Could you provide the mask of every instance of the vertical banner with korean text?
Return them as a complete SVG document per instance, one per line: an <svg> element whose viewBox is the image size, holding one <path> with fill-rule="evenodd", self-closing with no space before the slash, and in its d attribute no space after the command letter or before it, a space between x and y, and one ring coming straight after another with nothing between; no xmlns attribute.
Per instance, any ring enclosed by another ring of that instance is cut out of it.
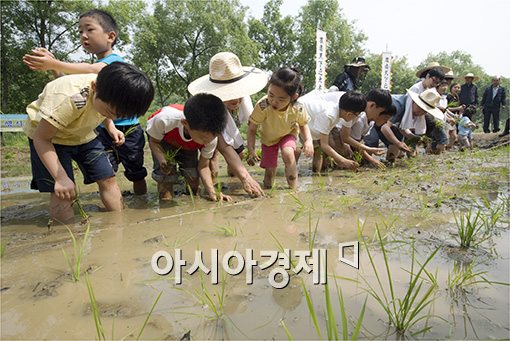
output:
<svg viewBox="0 0 510 341"><path fill-rule="evenodd" d="M385 52L382 54L381 83L381 88L387 90L391 90L391 61L392 57L391 52Z"/></svg>
<svg viewBox="0 0 510 341"><path fill-rule="evenodd" d="M316 62L315 85L315 89L321 91L325 90L326 72L326 32L321 30L317 29L316 38Z"/></svg>

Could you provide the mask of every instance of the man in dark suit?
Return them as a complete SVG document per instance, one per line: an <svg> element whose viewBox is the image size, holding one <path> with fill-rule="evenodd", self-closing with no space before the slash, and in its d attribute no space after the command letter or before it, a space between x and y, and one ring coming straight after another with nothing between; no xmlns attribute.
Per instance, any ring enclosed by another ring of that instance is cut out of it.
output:
<svg viewBox="0 0 510 341"><path fill-rule="evenodd" d="M464 76L465 82L461 87L461 90L459 95L460 103L467 106L472 106L470 105L478 106L478 91L477 87L473 82L478 80L479 78L472 73L468 73Z"/></svg>
<svg viewBox="0 0 510 341"><path fill-rule="evenodd" d="M493 133L499 132L499 128L500 108L505 107L506 97L506 89L500 85L500 76L496 76L492 78L492 85L487 87L484 92L481 103L483 107L483 112L484 118L483 129L486 134L490 132L489 128L492 115L493 121Z"/></svg>

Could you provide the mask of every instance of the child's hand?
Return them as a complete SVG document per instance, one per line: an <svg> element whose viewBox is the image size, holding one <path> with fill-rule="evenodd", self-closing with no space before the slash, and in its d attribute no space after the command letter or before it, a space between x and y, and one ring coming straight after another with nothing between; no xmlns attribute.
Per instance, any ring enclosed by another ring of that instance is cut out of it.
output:
<svg viewBox="0 0 510 341"><path fill-rule="evenodd" d="M341 160L339 164L339 166L343 167L347 169L356 170L359 166L360 165L356 162L352 160L349 160L344 158L344 160Z"/></svg>
<svg viewBox="0 0 510 341"><path fill-rule="evenodd" d="M411 148L405 143L403 142L399 142L397 145L397 147L401 150L405 152L409 152L408 153L412 152Z"/></svg>
<svg viewBox="0 0 510 341"><path fill-rule="evenodd" d="M23 57L23 63L28 66L32 70L37 70L41 71L50 70L53 68L53 62L55 61L55 57L51 52L44 48L36 48L31 51L31 54L25 54Z"/></svg>
<svg viewBox="0 0 510 341"><path fill-rule="evenodd" d="M247 161L248 165L253 166L257 163L256 162L260 161L260 158L257 156L255 152L249 152L248 156L248 160Z"/></svg>
<svg viewBox="0 0 510 341"><path fill-rule="evenodd" d="M307 140L309 141L305 141L303 145L303 151L305 155L305 156L309 157L313 157L314 153L314 151L313 144L311 140Z"/></svg>
<svg viewBox="0 0 510 341"><path fill-rule="evenodd" d="M211 201L222 201L231 202L232 200L231 196L226 195L221 192L218 193L214 192L215 193L210 193L206 198Z"/></svg>
<svg viewBox="0 0 510 341"><path fill-rule="evenodd" d="M117 146L124 144L125 140L125 136L123 132L117 129L115 129L115 130L111 132L109 130L109 133L112 139L113 143Z"/></svg>
<svg viewBox="0 0 510 341"><path fill-rule="evenodd" d="M246 179L242 180L243 189L252 197L258 197L265 196L265 195L259 183L254 180L250 175Z"/></svg>
<svg viewBox="0 0 510 341"><path fill-rule="evenodd" d="M75 199L76 195L75 183L67 176L66 176L62 179L56 179L55 182L54 189L54 193L57 197L58 198L62 200L68 200L70 201Z"/></svg>
<svg viewBox="0 0 510 341"><path fill-rule="evenodd" d="M385 149L383 148L367 147L366 150L367 153L374 155L383 155L385 153Z"/></svg>
<svg viewBox="0 0 510 341"><path fill-rule="evenodd" d="M161 172L165 175L169 175L172 171L172 167L169 167L171 166L167 164L166 160L162 162L159 162L159 167Z"/></svg>
<svg viewBox="0 0 510 341"><path fill-rule="evenodd" d="M379 169L386 169L386 166L380 161L374 158L373 157L370 161L371 164Z"/></svg>

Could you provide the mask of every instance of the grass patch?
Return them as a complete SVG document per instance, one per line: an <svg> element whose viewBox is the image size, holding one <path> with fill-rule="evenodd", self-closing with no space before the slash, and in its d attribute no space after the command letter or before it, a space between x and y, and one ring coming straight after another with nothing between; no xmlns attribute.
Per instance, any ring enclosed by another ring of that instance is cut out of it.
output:
<svg viewBox="0 0 510 341"><path fill-rule="evenodd" d="M375 300L387 315L389 323L395 327L398 333L402 335L407 331L413 328L421 321L432 317L423 311L431 305L434 300L434 292L437 287L433 284L429 284L428 287L424 286L425 280L421 277L422 274L431 275L426 269L427 264L431 261L438 251L440 247L430 254L422 265L415 258L415 252L414 241L411 245L411 268L408 272L409 278L405 285L406 289L403 296L397 295L393 283L392 272L389 263L386 249L377 224L375 229L377 242L381 250L384 263L382 269L376 264L365 239L362 238L371 266L377 281L377 286L373 286L368 280L362 277L366 285L365 289ZM426 326L411 335L425 334L432 327ZM383 285L383 281L381 272L386 271L387 285Z"/></svg>

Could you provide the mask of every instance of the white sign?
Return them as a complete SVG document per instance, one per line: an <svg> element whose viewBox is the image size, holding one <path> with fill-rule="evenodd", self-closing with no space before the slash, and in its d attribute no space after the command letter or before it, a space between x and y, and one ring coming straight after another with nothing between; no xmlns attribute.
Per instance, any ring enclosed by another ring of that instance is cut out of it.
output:
<svg viewBox="0 0 510 341"><path fill-rule="evenodd" d="M387 90L391 90L391 64L392 56L390 52L384 52L382 55L382 59L381 78L381 88Z"/></svg>
<svg viewBox="0 0 510 341"><path fill-rule="evenodd" d="M315 85L315 89L321 91L325 90L326 70L326 32L317 29L316 38L316 62Z"/></svg>

